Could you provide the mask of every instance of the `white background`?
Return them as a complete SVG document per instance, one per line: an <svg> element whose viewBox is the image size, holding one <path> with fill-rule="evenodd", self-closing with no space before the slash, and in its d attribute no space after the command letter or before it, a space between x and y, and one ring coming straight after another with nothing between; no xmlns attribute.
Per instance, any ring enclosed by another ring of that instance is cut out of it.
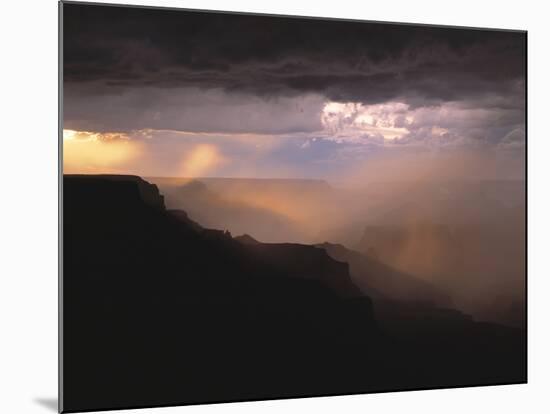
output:
<svg viewBox="0 0 550 414"><path fill-rule="evenodd" d="M0 17L0 86L1 127L0 135L0 413L53 413L57 392L57 36L57 4L56 0L18 1L3 2ZM216 413L335 412L480 413L550 413L549 338L550 301L548 227L550 163L548 98L549 56L548 12L544 8L544 2L462 1L381 1L375 2L343 0L329 2L297 0L167 1L133 1L140 4L316 16L522 29L529 30L529 118L528 131L529 203L528 208L529 230L529 385L524 385L304 399L137 410L141 413Z"/></svg>

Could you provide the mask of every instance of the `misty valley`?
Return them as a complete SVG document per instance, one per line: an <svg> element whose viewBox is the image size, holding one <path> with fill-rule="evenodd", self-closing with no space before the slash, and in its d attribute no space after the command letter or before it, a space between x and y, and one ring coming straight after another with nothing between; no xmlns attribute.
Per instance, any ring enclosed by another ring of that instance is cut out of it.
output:
<svg viewBox="0 0 550 414"><path fill-rule="evenodd" d="M402 181L370 182L360 186L338 186L322 180L289 179L169 178L147 177L146 180L157 185L164 196L168 210L183 210L203 227L228 231L235 236L246 235L265 243L297 243L315 245L325 249L332 258L350 264L350 274L367 295L374 297L383 292L383 297L411 301L426 302L459 309L481 321L489 321L519 327L524 325L525 243L525 197L524 180L426 180L422 183Z"/></svg>
<svg viewBox="0 0 550 414"><path fill-rule="evenodd" d="M65 410L114 408L148 406L298 397L526 382L525 267L525 182L521 180L390 180L347 186L321 180L285 179L139 177L127 175L63 175L64 366Z"/></svg>

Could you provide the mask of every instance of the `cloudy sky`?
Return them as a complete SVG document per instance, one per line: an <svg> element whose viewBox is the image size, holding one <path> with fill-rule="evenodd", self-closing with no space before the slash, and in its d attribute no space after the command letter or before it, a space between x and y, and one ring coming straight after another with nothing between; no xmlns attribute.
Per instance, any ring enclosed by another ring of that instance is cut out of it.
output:
<svg viewBox="0 0 550 414"><path fill-rule="evenodd" d="M308 177L335 180L369 164L419 155L424 159L443 159L451 154L473 154L491 167L484 178L522 178L525 154L525 33L294 18L67 4L63 5L64 172L110 172L170 176Z"/></svg>

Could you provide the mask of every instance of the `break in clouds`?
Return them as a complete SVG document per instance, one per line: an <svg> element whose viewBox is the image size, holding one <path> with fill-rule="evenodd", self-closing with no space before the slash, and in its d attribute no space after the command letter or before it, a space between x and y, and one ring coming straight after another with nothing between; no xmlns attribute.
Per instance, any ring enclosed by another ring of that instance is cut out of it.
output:
<svg viewBox="0 0 550 414"><path fill-rule="evenodd" d="M488 178L522 178L524 169L525 145L525 37L519 33L459 29L292 18L256 17L113 7L74 7L69 4L64 7L64 127L67 131L66 168L73 171L129 171L143 175L182 175L181 165L195 151L208 149L207 163L196 171L198 175L281 177L291 176L336 179L349 175L371 162L405 156L438 157L440 153L480 158L495 167L485 172Z"/></svg>

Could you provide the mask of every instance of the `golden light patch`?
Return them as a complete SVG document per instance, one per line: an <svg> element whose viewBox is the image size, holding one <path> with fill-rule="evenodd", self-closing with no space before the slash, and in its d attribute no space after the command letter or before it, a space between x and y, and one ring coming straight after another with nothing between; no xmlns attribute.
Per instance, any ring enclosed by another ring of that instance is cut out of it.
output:
<svg viewBox="0 0 550 414"><path fill-rule="evenodd" d="M184 158L182 164L181 175L185 177L195 177L204 176L212 171L224 161L224 158L216 146L209 144L199 144L192 149Z"/></svg>
<svg viewBox="0 0 550 414"><path fill-rule="evenodd" d="M319 206L318 198L314 195L304 193L300 197L282 192L261 191L240 189L228 194L224 194L223 197L227 201L245 205L249 207L268 211L277 215L283 217L292 222L296 229L303 233L305 237L309 237L315 234L318 230L319 224L325 215L325 208Z"/></svg>
<svg viewBox="0 0 550 414"><path fill-rule="evenodd" d="M106 134L83 131L63 130L63 165L64 173L112 173L119 172L132 161L138 158L142 153L142 145L131 140L125 134L111 133Z"/></svg>

